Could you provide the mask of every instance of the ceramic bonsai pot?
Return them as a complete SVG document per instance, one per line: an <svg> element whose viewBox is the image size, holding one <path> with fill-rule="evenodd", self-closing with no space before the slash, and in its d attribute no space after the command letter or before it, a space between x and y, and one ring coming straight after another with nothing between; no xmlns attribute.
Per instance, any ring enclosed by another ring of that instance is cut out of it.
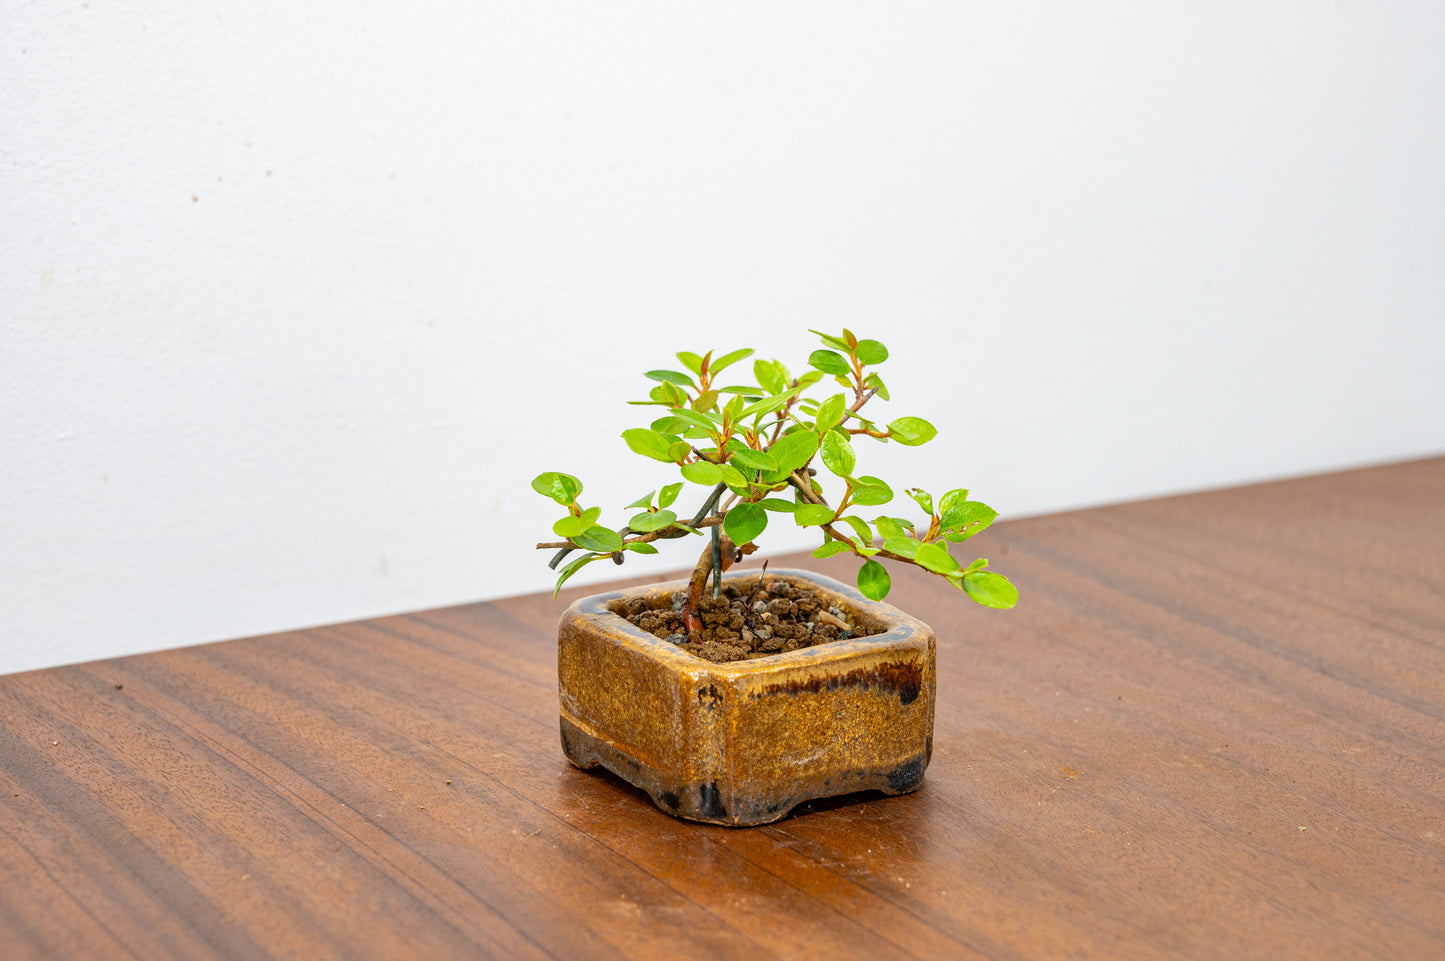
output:
<svg viewBox="0 0 1445 961"><path fill-rule="evenodd" d="M768 575L817 591L859 623L881 628L883 633L730 663L709 662L636 628L615 612L632 597L664 599L686 586L680 581L596 595L579 600L564 613L558 631L561 741L567 758L580 768L603 767L646 792L662 811L691 820L738 827L777 821L802 801L873 789L896 795L917 790L930 758L935 694L935 637L929 626L885 603L874 602L835 580L802 570L768 571ZM726 575L729 582L746 585L758 576L754 571Z"/></svg>

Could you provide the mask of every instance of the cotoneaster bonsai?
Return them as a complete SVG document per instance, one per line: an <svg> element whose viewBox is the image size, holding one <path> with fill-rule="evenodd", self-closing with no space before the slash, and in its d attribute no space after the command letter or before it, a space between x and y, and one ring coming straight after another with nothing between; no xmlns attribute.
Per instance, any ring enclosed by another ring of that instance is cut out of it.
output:
<svg viewBox="0 0 1445 961"><path fill-rule="evenodd" d="M633 453L678 468L681 478L627 505L638 512L619 530L600 524L601 508L581 506L582 484L574 475L550 471L536 476L532 487L568 510L552 527L561 540L537 545L554 551L553 569L580 550L559 572L557 590L584 565L608 558L621 565L628 552L657 554L657 541L699 537L705 543L689 580L583 598L567 610L559 625L559 685L563 750L578 767L602 766L648 792L659 808L681 817L734 826L775 821L800 801L868 789L898 794L917 789L931 755L935 643L930 627L882 602L892 586L886 564L911 564L944 578L976 603L995 608L1013 607L1018 591L982 557L964 565L949 550L989 527L997 513L959 487L935 499L915 487L907 491L926 519L859 512L893 502L893 488L879 477L858 473L855 437L918 447L937 432L925 419L905 415L880 425L863 414L870 401L890 399L876 367L889 357L883 344L842 331L810 354L808 371L795 379L778 360L755 360L752 383L724 383L719 376L754 352L748 348L720 356L677 353L684 370L652 370L649 399L631 403L666 408L664 416L621 435ZM855 589L804 570L723 574L756 547L770 520L815 528L822 534L816 558L850 553L861 560ZM701 507L683 521L672 508L687 484L698 485ZM832 502L820 478L819 463L842 489Z"/></svg>

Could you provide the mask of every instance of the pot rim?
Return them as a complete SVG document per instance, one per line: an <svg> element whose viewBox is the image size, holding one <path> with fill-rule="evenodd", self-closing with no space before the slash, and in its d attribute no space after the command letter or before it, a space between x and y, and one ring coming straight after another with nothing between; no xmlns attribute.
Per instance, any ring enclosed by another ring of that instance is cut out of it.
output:
<svg viewBox="0 0 1445 961"><path fill-rule="evenodd" d="M892 605L868 599L855 589L828 576L804 569L771 569L766 573L794 582L800 581L816 590L837 595L860 613L884 624L885 631L866 637L832 641L788 652L780 652L737 661L715 662L683 650L676 645L642 630L611 610L611 605L625 598L675 592L687 588L687 579L677 579L581 597L571 605L567 614L578 617L605 631L619 633L648 652L681 669L697 670L701 668L727 675L761 674L788 669L822 660L834 660L853 653L860 654L909 642L932 633L927 625ZM730 571L723 575L725 580L749 579L760 575L759 570Z"/></svg>

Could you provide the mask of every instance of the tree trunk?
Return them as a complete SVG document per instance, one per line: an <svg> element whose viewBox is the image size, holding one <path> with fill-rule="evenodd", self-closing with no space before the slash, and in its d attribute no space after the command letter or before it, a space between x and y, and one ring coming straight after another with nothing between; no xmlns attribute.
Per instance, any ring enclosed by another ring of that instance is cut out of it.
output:
<svg viewBox="0 0 1445 961"><path fill-rule="evenodd" d="M690 578L685 602L679 614L683 627L691 641L698 641L703 627L698 611L707 582L714 571L712 546L710 542L704 549ZM721 549L721 571L725 572L732 564L756 550L756 545L751 543L739 548L727 535L719 534Z"/></svg>

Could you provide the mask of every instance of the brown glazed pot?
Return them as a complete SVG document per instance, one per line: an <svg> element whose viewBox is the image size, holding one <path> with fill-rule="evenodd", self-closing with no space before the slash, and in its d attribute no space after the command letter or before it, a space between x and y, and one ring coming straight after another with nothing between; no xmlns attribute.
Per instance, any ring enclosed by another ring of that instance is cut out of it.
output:
<svg viewBox="0 0 1445 961"><path fill-rule="evenodd" d="M917 790L931 755L935 692L935 635L927 625L885 603L873 602L835 580L802 570L769 571L767 576L815 589L849 614L851 620L884 627L884 633L736 662L714 664L636 628L613 611L633 597L667 597L687 585L680 581L590 596L577 601L563 614L558 631L561 738L566 757L579 768L603 767L648 793L659 808L681 818L732 826L751 826L779 820L802 801L871 789L897 795ZM741 587L756 580L754 571L726 575Z"/></svg>

